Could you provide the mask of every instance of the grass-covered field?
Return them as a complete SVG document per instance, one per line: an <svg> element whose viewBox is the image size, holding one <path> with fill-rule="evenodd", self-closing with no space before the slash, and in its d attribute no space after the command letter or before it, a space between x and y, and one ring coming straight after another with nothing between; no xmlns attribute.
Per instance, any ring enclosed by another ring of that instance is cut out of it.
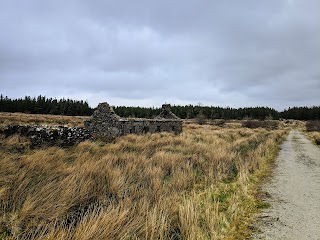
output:
<svg viewBox="0 0 320 240"><path fill-rule="evenodd" d="M28 140L17 136L0 139L0 238L9 239L186 239L244 239L249 236L254 213L266 206L256 198L258 183L267 172L286 130L247 129L238 124L232 123L223 127L206 125L186 124L181 135L165 133L123 136L110 143L94 142L86 141L72 147L63 149L55 147L39 149L30 149ZM35 124L64 124L81 126L84 118L38 115L10 114L1 117L0 126L12 123Z"/></svg>
<svg viewBox="0 0 320 240"><path fill-rule="evenodd" d="M84 125L83 124L84 120L88 119L90 117L82 116L68 116L54 115L34 114L14 113L0 112L0 129L1 129L10 124L17 125L15 124L28 125L62 125L83 127Z"/></svg>

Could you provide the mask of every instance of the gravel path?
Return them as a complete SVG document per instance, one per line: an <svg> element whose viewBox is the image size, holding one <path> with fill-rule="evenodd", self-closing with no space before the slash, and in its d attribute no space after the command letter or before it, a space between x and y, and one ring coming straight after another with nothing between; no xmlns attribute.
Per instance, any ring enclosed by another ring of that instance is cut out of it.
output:
<svg viewBox="0 0 320 240"><path fill-rule="evenodd" d="M259 232L254 235L252 239L270 239L274 240L279 239L301 240L306 239L311 240L315 239L320 240L320 148L316 146L301 133L298 131L292 130L283 144L277 160L276 165L271 182L266 184L263 189L266 193L266 197L265 201L270 203L271 207L267 209L264 213L259 216L260 221L258 225Z"/></svg>

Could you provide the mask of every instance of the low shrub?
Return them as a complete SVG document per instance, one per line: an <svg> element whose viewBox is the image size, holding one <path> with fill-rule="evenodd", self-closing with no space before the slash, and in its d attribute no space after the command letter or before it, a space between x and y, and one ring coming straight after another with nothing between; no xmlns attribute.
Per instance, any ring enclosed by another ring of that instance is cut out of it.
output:
<svg viewBox="0 0 320 240"><path fill-rule="evenodd" d="M309 132L315 131L320 132L320 121L307 121L306 124L306 130Z"/></svg>
<svg viewBox="0 0 320 240"><path fill-rule="evenodd" d="M215 125L220 127L224 127L226 122L227 121L223 119L219 119L215 121L214 124Z"/></svg>
<svg viewBox="0 0 320 240"><path fill-rule="evenodd" d="M259 120L247 120L242 122L242 126L248 128L260 128L273 129L277 129L278 125L278 121L267 120L263 121Z"/></svg>
<svg viewBox="0 0 320 240"><path fill-rule="evenodd" d="M195 119L195 122L198 124L202 125L206 123L206 118L204 114L200 113L199 113Z"/></svg>

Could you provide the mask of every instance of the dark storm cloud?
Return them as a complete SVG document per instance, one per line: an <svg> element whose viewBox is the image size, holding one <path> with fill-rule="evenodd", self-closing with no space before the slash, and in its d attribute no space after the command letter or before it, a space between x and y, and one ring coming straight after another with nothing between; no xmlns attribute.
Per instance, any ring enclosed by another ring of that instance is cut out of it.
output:
<svg viewBox="0 0 320 240"><path fill-rule="evenodd" d="M141 105L158 105L165 101L180 104L198 103L227 106L245 106L268 105L279 109L293 105L319 105L320 47L320 20L317 12L320 7L320 2L315 0L227 1L190 1L149 1L105 1L99 0L83 1L34 1L0 0L0 72L1 92L12 97L43 94L55 97L71 97L79 99L87 99L94 106L100 101L108 101L112 104Z"/></svg>

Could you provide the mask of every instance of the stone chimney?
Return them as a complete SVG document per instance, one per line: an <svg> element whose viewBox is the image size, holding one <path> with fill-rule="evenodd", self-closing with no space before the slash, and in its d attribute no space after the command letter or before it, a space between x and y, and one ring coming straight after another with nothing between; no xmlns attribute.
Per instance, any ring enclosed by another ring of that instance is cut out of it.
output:
<svg viewBox="0 0 320 240"><path fill-rule="evenodd" d="M96 109L93 114L91 118L106 119L112 119L117 120L121 118L114 112L114 111L112 107L106 102L102 102L104 103L99 103L98 107Z"/></svg>
<svg viewBox="0 0 320 240"><path fill-rule="evenodd" d="M157 119L179 119L176 115L171 112L171 105L169 104L163 104L162 106L162 110L160 114L155 118Z"/></svg>

